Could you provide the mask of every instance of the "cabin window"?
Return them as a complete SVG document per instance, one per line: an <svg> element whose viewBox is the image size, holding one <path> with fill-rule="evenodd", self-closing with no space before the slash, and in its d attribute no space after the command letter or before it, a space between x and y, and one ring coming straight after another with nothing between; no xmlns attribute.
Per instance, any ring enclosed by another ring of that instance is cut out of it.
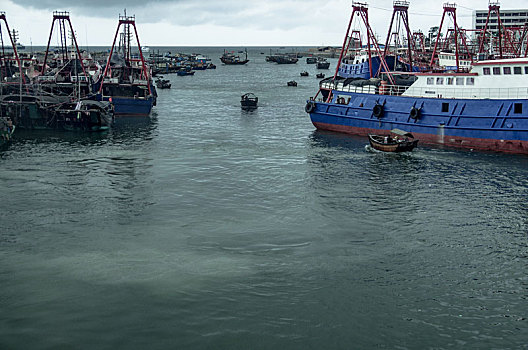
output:
<svg viewBox="0 0 528 350"><path fill-rule="evenodd" d="M443 85L444 83L444 78L442 77L437 77L436 81L436 85Z"/></svg>
<svg viewBox="0 0 528 350"><path fill-rule="evenodd" d="M456 80L456 85L464 85L464 77L457 77Z"/></svg>
<svg viewBox="0 0 528 350"><path fill-rule="evenodd" d="M514 67L514 74L518 75L522 74L521 67Z"/></svg>
<svg viewBox="0 0 528 350"><path fill-rule="evenodd" d="M514 103L514 113L517 114L522 114L522 103Z"/></svg>
<svg viewBox="0 0 528 350"><path fill-rule="evenodd" d="M484 69L483 67L483 74L486 75L490 75L491 73L491 71L489 67L485 67Z"/></svg>
<svg viewBox="0 0 528 350"><path fill-rule="evenodd" d="M466 85L474 85L474 79L473 77L470 77L466 78Z"/></svg>
<svg viewBox="0 0 528 350"><path fill-rule="evenodd" d="M525 66L524 69L524 74L528 74L528 66Z"/></svg>
<svg viewBox="0 0 528 350"><path fill-rule="evenodd" d="M500 67L493 67L493 75L499 75L501 74L500 69Z"/></svg>
<svg viewBox="0 0 528 350"><path fill-rule="evenodd" d="M434 83L434 78L432 77L428 77L427 80L427 85L433 85Z"/></svg>
<svg viewBox="0 0 528 350"><path fill-rule="evenodd" d="M348 96L343 96L339 95L336 100L337 105L338 104L347 105L350 99L347 99Z"/></svg>
<svg viewBox="0 0 528 350"><path fill-rule="evenodd" d="M511 73L511 67L503 67L503 73L506 75L510 75Z"/></svg>
<svg viewBox="0 0 528 350"><path fill-rule="evenodd" d="M449 103L442 103L442 112L449 112Z"/></svg>
<svg viewBox="0 0 528 350"><path fill-rule="evenodd" d="M447 85L453 85L454 81L454 78L452 77L448 77L447 80Z"/></svg>

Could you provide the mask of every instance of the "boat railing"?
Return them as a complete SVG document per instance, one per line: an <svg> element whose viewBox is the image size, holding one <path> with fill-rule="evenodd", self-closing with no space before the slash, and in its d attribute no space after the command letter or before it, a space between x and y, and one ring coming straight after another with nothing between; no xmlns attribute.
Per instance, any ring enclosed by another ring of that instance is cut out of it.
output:
<svg viewBox="0 0 528 350"><path fill-rule="evenodd" d="M119 83L119 78L105 78L104 81L104 83L111 83L115 84Z"/></svg>
<svg viewBox="0 0 528 350"><path fill-rule="evenodd" d="M72 75L71 77L71 81L74 82L88 82L89 80L87 76L76 76Z"/></svg>
<svg viewBox="0 0 528 350"><path fill-rule="evenodd" d="M528 87L510 88L475 88L466 86L462 87L418 87L398 85L380 85L379 87L374 85L368 85L358 86L350 84L345 86L341 83L336 83L329 82L321 84L321 88L346 92L375 94L395 96L438 98L471 99L528 99Z"/></svg>
<svg viewBox="0 0 528 350"><path fill-rule="evenodd" d="M43 76L38 76L37 79L40 82L47 82L54 81L56 80L55 76L41 75Z"/></svg>
<svg viewBox="0 0 528 350"><path fill-rule="evenodd" d="M388 94L395 95L399 95L417 97L422 97L466 99L524 99L528 98L528 87L520 87L516 88L512 87L508 88L475 88L466 86L462 88L436 87L420 87L392 86L388 85Z"/></svg>
<svg viewBox="0 0 528 350"><path fill-rule="evenodd" d="M365 85L361 86L355 85L346 85L346 86L342 83L337 83L337 84L330 82L328 82L326 83L321 84L321 87L326 89L333 90L356 93L364 93L375 94L379 91L378 90L377 86L373 85Z"/></svg>
<svg viewBox="0 0 528 350"><path fill-rule="evenodd" d="M147 80L139 79L134 79L132 82L132 84L137 85L147 85L148 83L148 81Z"/></svg>

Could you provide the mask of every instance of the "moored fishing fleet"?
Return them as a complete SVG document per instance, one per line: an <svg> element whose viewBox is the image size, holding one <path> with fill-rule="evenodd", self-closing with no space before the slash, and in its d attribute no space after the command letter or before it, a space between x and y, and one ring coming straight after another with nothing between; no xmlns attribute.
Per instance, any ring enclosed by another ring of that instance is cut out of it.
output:
<svg viewBox="0 0 528 350"><path fill-rule="evenodd" d="M330 62L325 58L339 55L333 74L326 78L322 71L313 75L320 79L318 92L307 101L305 109L317 129L368 136L375 140L395 129L411 133L420 140L420 144L439 144L466 148L528 154L528 60L527 56L528 26L516 28L502 26L500 4L490 2L485 26L470 33L457 25L456 4L444 3L441 22L435 35L427 38L419 31L411 31L408 13L409 1L395 0L385 43L380 43L369 23L368 4L354 3L343 43L340 50L325 48L326 53L270 52L265 61L279 64L296 64L306 54L306 64L314 64L318 70L329 70ZM118 120L126 120L132 117L148 118L158 99L157 89L171 89L171 81L160 75L175 73L179 76L193 76L196 71L216 68L209 58L198 54L161 54L141 45L134 16L120 15L109 53L89 53L79 49L68 12L55 12L45 54L19 56L16 31L10 29L4 12L0 18L10 39L9 51L2 50L0 98L0 117L10 121L14 129L47 129L97 131L107 130ZM246 51L225 51L219 59L225 65L242 66L251 62ZM498 16L498 34L491 33L491 15ZM49 48L53 34L59 37L59 44L55 49ZM286 86L297 86L297 82L291 79ZM305 78L310 75L305 69L299 74ZM452 26L443 27L451 19Z"/></svg>
<svg viewBox="0 0 528 350"><path fill-rule="evenodd" d="M170 88L170 81L161 77L154 81L153 77L161 73L185 72L193 75L195 70L216 68L209 59L198 54L172 54L158 55L152 53L147 57L143 50L150 51L147 47L141 47L135 16L120 15L111 48L108 52L90 53L79 48L69 13L57 11L53 13L52 24L45 52L18 53L21 47L17 42L18 35L15 30L11 31L5 13L0 11L0 24L3 34L0 53L0 119L2 126L2 143L9 141L15 129L48 129L68 131L106 131L117 121L125 121L134 118L148 118L157 100L157 88L161 89ZM56 47L50 47L53 36L59 39Z"/></svg>

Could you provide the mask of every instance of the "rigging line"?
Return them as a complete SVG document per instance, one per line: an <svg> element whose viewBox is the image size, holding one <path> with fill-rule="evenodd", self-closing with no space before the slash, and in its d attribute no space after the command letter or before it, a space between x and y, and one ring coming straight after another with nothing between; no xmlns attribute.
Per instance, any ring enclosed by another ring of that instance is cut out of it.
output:
<svg viewBox="0 0 528 350"><path fill-rule="evenodd" d="M424 13L416 12L409 12L409 14L424 16L440 17L443 15L439 14ZM373 6L369 6L370 8L374 8L380 10L391 12L394 10L390 9ZM472 15L459 15L456 17L472 17ZM473 11L472 9L466 8L469 10Z"/></svg>
<svg viewBox="0 0 528 350"><path fill-rule="evenodd" d="M470 8L457 4L457 7L472 11L474 11L474 9Z"/></svg>

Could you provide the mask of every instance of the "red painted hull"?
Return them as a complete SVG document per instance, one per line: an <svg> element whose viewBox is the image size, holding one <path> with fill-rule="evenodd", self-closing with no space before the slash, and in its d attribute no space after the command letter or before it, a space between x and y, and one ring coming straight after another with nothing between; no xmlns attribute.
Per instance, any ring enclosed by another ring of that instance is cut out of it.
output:
<svg viewBox="0 0 528 350"><path fill-rule="evenodd" d="M419 133L413 132L414 137L420 140L420 144L438 145L483 151L500 152L518 154L528 154L528 141L510 140L499 140L489 139L471 138L446 135L442 136L431 134ZM318 129L350 134L364 136L371 134L376 134L380 132L380 129L362 128L325 123L313 122L314 126Z"/></svg>

